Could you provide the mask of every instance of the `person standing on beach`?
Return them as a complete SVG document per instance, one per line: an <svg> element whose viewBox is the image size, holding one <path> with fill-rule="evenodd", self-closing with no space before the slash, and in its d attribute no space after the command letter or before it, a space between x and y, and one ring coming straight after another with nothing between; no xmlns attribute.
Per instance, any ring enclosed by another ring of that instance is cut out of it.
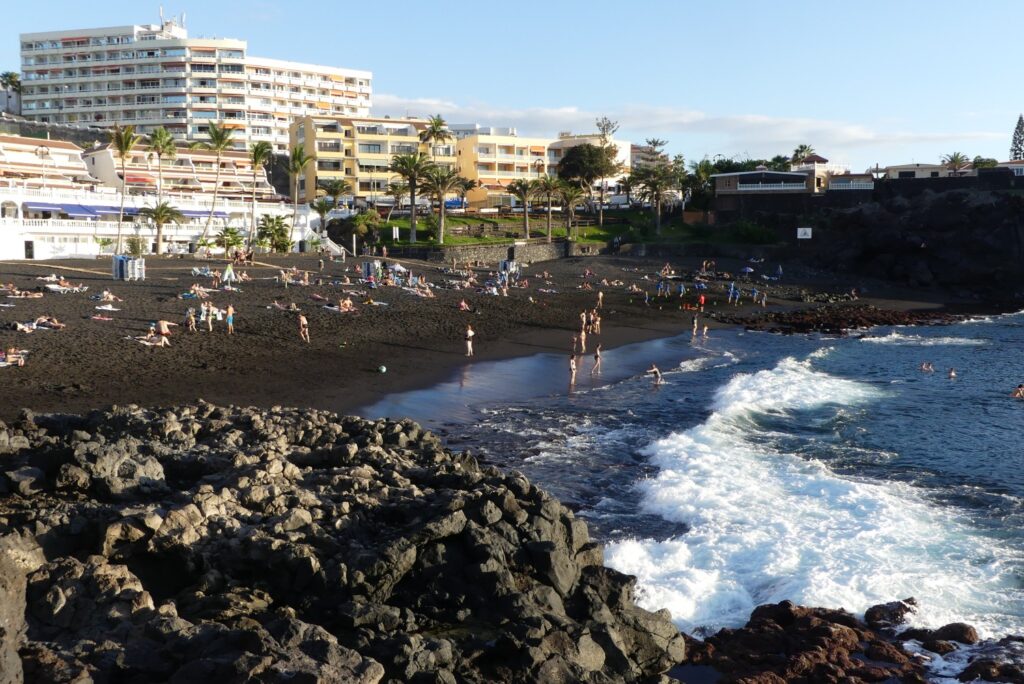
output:
<svg viewBox="0 0 1024 684"><path fill-rule="evenodd" d="M654 383L655 386L659 386L663 384L662 375L660 371L655 364L651 364L653 366L644 373L653 375Z"/></svg>
<svg viewBox="0 0 1024 684"><path fill-rule="evenodd" d="M468 357L472 357L474 355L473 344L473 337L476 335L471 326L472 325L467 325L465 334L466 354L464 354Z"/></svg>
<svg viewBox="0 0 1024 684"><path fill-rule="evenodd" d="M210 302L206 302L206 317L205 315L207 327L208 332L212 332L213 328L214 305Z"/></svg>
<svg viewBox="0 0 1024 684"><path fill-rule="evenodd" d="M576 354L571 354L569 358L570 380L570 385L574 385L576 380L577 366L577 360Z"/></svg>
<svg viewBox="0 0 1024 684"><path fill-rule="evenodd" d="M232 304L229 303L226 310L226 315L227 335L234 335L234 328L233 323L234 315L235 311Z"/></svg>
<svg viewBox="0 0 1024 684"><path fill-rule="evenodd" d="M585 326L579 334L580 350L581 355L586 353L586 345L587 331Z"/></svg>
<svg viewBox="0 0 1024 684"><path fill-rule="evenodd" d="M601 363L602 361L601 344L598 344L595 350L594 357L594 365L591 372L592 375L600 373Z"/></svg>
<svg viewBox="0 0 1024 684"><path fill-rule="evenodd" d="M188 307L186 314L186 321L187 329L191 332L197 332L196 321L194 308Z"/></svg>
<svg viewBox="0 0 1024 684"><path fill-rule="evenodd" d="M304 314L300 312L298 315L298 320L300 339L307 343L310 343L309 329L308 322Z"/></svg>
<svg viewBox="0 0 1024 684"><path fill-rule="evenodd" d="M698 318L696 314L691 317L692 329L692 336L696 337L698 330Z"/></svg>
<svg viewBox="0 0 1024 684"><path fill-rule="evenodd" d="M699 299L699 308L700 312L704 312L705 301L705 296L704 294L700 294Z"/></svg>
<svg viewBox="0 0 1024 684"><path fill-rule="evenodd" d="M598 309L602 309L603 307L603 291L599 290L597 296L597 303L596 308Z"/></svg>

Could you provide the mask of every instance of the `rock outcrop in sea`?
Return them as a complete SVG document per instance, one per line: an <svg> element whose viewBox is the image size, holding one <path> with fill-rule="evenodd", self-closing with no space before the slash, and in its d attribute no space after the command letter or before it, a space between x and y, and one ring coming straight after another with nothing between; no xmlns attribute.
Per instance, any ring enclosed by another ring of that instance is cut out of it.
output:
<svg viewBox="0 0 1024 684"><path fill-rule="evenodd" d="M590 539L584 521L518 474L479 465L471 455L444 450L437 437L410 421L369 421L316 411L222 407L200 404L153 410L130 406L76 416L24 414L16 424L0 426L0 682L366 682L604 682L655 681L684 658L684 641L666 611L648 612L633 603L634 579L602 565L602 547Z"/></svg>

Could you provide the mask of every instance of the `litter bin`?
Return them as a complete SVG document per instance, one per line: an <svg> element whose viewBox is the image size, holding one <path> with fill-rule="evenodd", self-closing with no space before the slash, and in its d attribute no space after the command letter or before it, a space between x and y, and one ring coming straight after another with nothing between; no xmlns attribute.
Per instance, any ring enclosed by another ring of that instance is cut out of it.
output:
<svg viewBox="0 0 1024 684"><path fill-rule="evenodd" d="M307 240L300 240L298 243L298 253L306 253L308 248Z"/></svg>
<svg viewBox="0 0 1024 684"><path fill-rule="evenodd" d="M188 245L188 253L190 254L194 254L197 252L198 246L196 242L189 242Z"/></svg>

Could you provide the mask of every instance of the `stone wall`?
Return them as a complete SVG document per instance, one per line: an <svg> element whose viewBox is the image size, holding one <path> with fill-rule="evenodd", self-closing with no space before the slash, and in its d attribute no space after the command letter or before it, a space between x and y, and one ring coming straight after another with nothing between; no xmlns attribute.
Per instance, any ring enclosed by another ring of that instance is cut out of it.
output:
<svg viewBox="0 0 1024 684"><path fill-rule="evenodd" d="M561 241L548 244L547 242L519 244L504 243L496 244L448 246L440 248L389 249L389 254L397 257L412 258L438 262L450 263L454 259L459 262L478 261L493 263L508 259L512 259L524 263L531 263L554 260L567 257L595 255L608 252L608 248L603 245L577 243Z"/></svg>

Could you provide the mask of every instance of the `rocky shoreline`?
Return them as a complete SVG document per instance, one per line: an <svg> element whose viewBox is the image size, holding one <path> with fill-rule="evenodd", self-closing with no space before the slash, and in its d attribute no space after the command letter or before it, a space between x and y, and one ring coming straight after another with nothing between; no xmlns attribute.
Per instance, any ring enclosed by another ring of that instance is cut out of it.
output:
<svg viewBox="0 0 1024 684"><path fill-rule="evenodd" d="M722 323L742 326L749 330L788 334L800 334L816 332L835 335L845 335L851 330L863 329L878 326L913 325L938 325L954 323L963 319L962 315L940 311L908 311L879 308L871 305L850 303L830 303L819 307L780 311L754 311L747 313L733 314L728 312L713 314L716 320Z"/></svg>
<svg viewBox="0 0 1024 684"><path fill-rule="evenodd" d="M222 407L202 402L173 408L117 407L80 416L26 413L0 431L0 684L31 682L525 682L685 682L692 668L711 667L722 682L924 682L928 655L903 648L908 639L941 656L978 641L974 629L961 624L896 633L914 600L873 607L862 621L843 611L782 604L758 607L747 625L697 641L679 634L667 611L648 612L634 603L635 579L603 566L602 546L590 539L585 522L522 476L479 464L469 453L453 453L412 421L366 420L313 410ZM1019 668L981 654L965 669L962 680L1022 681Z"/></svg>

